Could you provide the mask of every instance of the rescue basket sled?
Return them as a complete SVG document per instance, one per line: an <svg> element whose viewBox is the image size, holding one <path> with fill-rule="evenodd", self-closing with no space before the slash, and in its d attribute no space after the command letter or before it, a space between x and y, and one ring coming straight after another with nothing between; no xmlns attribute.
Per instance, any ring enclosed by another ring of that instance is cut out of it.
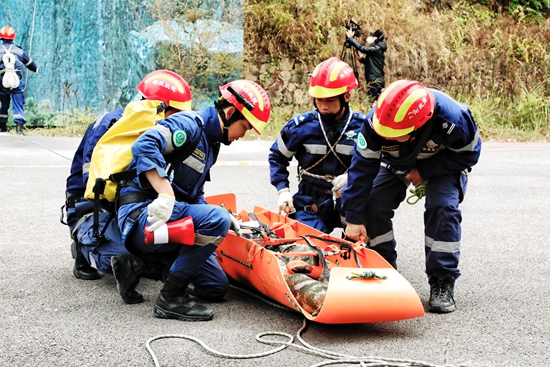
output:
<svg viewBox="0 0 550 367"><path fill-rule="evenodd" d="M238 236L231 231L217 249L218 262L229 277L279 303L301 313L310 320L321 323L332 324L365 323L394 321L424 316L424 311L420 299L410 283L376 252L365 247L321 232L290 218L256 206L251 214L243 210L236 216L240 221L243 237ZM223 206L231 213L237 213L235 194L224 194L206 198L210 204Z"/></svg>

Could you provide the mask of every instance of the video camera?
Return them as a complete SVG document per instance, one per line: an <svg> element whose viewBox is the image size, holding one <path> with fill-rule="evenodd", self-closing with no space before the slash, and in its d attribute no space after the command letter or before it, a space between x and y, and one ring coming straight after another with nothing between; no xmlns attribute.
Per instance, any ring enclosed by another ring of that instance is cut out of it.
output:
<svg viewBox="0 0 550 367"><path fill-rule="evenodd" d="M354 37L360 37L361 31L361 25L357 23L352 20L350 20L350 22L346 25L345 26L346 29L351 30L354 32Z"/></svg>

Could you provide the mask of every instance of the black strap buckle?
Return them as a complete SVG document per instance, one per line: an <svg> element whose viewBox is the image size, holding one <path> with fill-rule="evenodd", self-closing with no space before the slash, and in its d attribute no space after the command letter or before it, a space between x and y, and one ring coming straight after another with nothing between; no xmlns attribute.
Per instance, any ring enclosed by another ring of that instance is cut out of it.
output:
<svg viewBox="0 0 550 367"><path fill-rule="evenodd" d="M309 214L315 214L318 210L317 206L314 202L314 204L304 206L304 211Z"/></svg>

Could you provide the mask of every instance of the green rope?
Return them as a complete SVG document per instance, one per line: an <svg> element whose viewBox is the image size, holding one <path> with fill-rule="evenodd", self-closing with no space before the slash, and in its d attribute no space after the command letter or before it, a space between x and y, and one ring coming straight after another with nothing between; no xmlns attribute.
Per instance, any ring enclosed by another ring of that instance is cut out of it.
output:
<svg viewBox="0 0 550 367"><path fill-rule="evenodd" d="M352 272L352 276L347 276L346 279L351 280L356 278L367 279L387 279L387 277L385 276L381 276L377 275L374 271L366 271L363 273L358 273Z"/></svg>
<svg viewBox="0 0 550 367"><path fill-rule="evenodd" d="M428 180L426 180L416 188L408 189L411 194L406 200L408 204L413 205L415 204L426 195Z"/></svg>

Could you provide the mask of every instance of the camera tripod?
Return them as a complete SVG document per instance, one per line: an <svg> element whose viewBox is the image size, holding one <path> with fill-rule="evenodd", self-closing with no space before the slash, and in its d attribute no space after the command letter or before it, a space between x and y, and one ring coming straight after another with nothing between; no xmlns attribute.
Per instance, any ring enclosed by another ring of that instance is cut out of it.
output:
<svg viewBox="0 0 550 367"><path fill-rule="evenodd" d="M345 62L352 67L355 76L358 82L358 86L360 86L359 83L359 74L357 68L357 63L355 51L350 44L346 41L343 46L340 57L341 60Z"/></svg>

